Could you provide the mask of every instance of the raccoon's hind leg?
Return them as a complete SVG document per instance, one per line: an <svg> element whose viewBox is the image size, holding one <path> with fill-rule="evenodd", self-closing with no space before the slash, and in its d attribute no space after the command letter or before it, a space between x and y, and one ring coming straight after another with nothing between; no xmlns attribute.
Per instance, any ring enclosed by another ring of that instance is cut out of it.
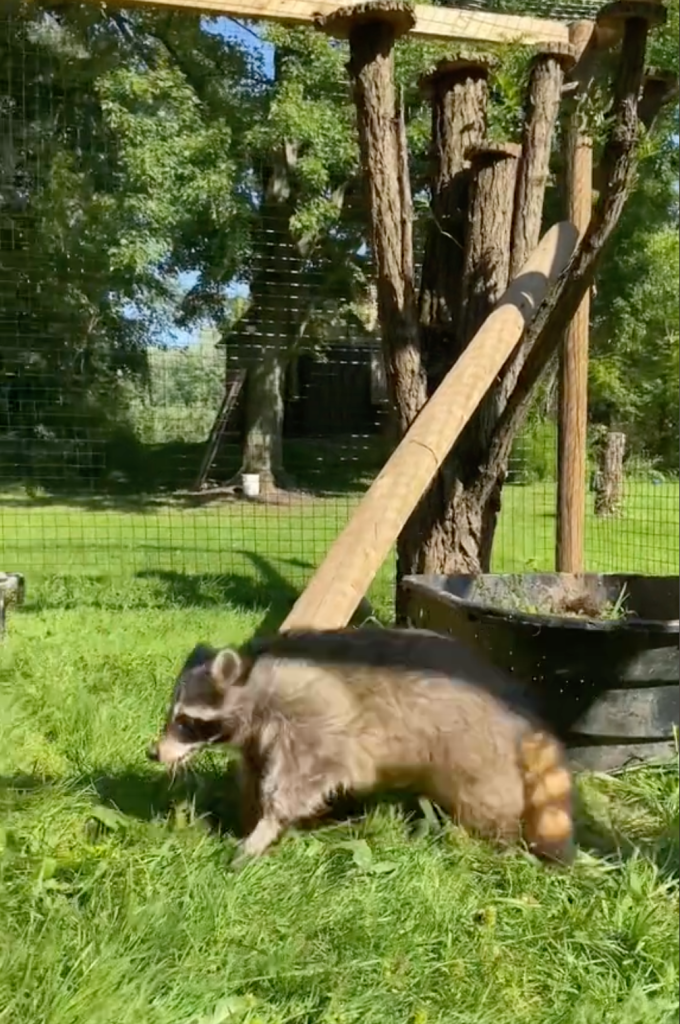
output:
<svg viewBox="0 0 680 1024"><path fill-rule="evenodd" d="M546 732L536 731L524 736L520 746L520 766L523 774L525 795L524 821L525 837L530 848L538 857L566 864L571 863L575 855L572 790L572 776L567 766L564 749L556 739Z"/></svg>
<svg viewBox="0 0 680 1024"><path fill-rule="evenodd" d="M456 774L440 775L436 782L433 797L447 812L454 822L478 834L497 841L514 841L520 837L520 825L524 803L524 792L520 772L492 770L490 764L487 770L476 776Z"/></svg>

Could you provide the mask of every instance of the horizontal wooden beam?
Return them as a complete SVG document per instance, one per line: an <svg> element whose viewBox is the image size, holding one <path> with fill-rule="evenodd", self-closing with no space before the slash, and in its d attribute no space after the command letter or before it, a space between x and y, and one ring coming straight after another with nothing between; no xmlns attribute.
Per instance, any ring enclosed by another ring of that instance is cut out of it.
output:
<svg viewBox="0 0 680 1024"><path fill-rule="evenodd" d="M410 36L430 41L461 41L487 43L500 43L520 41L528 45L566 43L570 40L568 26L559 22L536 18L466 10L418 5L415 9L417 21ZM327 15L340 8L362 0L262 0L151 0L117 0L112 6L129 7L156 7L209 15L251 20L273 20L289 25L310 25L317 15Z"/></svg>

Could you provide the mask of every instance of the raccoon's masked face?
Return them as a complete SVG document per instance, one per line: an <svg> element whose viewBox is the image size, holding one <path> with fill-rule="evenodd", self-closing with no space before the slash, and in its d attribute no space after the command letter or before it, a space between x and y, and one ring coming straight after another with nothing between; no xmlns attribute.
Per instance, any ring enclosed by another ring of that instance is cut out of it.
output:
<svg viewBox="0 0 680 1024"><path fill-rule="evenodd" d="M177 680L163 731L159 739L148 751L149 758L172 768L180 765L205 745L230 742L231 734L228 710L228 692L230 687L244 681L244 667L237 652L230 649L218 650L199 644L188 658Z"/></svg>

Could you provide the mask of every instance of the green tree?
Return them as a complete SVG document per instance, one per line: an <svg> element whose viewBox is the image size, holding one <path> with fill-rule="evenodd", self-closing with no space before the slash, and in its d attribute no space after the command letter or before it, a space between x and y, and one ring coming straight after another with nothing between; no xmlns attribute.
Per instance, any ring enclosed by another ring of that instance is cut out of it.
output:
<svg viewBox="0 0 680 1024"><path fill-rule="evenodd" d="M591 417L594 421L624 431L629 438L629 451L655 455L666 470L677 471L680 440L678 431L679 349L679 322L678 279L680 272L680 247L678 233L674 227L669 226L633 235L635 246L620 254L621 278L629 283L612 300L605 320L598 325L596 353L591 363L590 384Z"/></svg>

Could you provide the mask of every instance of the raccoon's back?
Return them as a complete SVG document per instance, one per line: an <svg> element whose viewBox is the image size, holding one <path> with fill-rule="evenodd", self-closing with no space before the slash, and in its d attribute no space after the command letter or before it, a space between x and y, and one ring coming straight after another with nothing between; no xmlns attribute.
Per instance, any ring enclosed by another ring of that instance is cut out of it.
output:
<svg viewBox="0 0 680 1024"><path fill-rule="evenodd" d="M371 677L402 679L416 675L423 679L447 677L452 683L462 682L484 690L517 710L532 714L536 706L529 689L520 681L498 669L474 650L455 638L424 630L391 628L387 629L369 629L303 630L254 638L246 648L252 658L266 657L326 667L333 672L340 673L349 685L361 686L364 680Z"/></svg>

